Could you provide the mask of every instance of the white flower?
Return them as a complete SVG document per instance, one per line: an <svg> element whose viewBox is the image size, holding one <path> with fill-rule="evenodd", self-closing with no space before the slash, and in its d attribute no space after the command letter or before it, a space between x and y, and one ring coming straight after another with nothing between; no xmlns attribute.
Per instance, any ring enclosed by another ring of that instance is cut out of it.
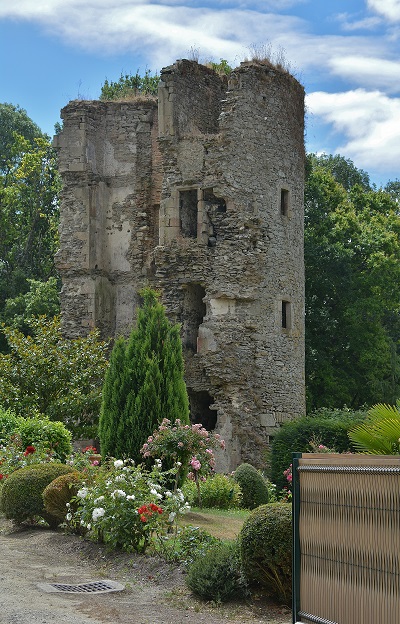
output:
<svg viewBox="0 0 400 624"><path fill-rule="evenodd" d="M127 495L126 498L128 500L135 500L135 495Z"/></svg>
<svg viewBox="0 0 400 624"><path fill-rule="evenodd" d="M155 465L159 468L163 467L162 466L162 462L161 459L155 459Z"/></svg>
<svg viewBox="0 0 400 624"><path fill-rule="evenodd" d="M114 499L120 497L126 497L126 493L122 490L114 490L116 491L112 492L111 497Z"/></svg>
<svg viewBox="0 0 400 624"><path fill-rule="evenodd" d="M172 512L169 514L168 521L168 522L172 523L174 520L176 516L176 512Z"/></svg>
<svg viewBox="0 0 400 624"><path fill-rule="evenodd" d="M83 499L88 495L88 488L84 487L77 491L77 497Z"/></svg>
<svg viewBox="0 0 400 624"><path fill-rule="evenodd" d="M125 475L121 474L115 477L115 481L118 482L125 481Z"/></svg>
<svg viewBox="0 0 400 624"><path fill-rule="evenodd" d="M105 497L102 495L100 496L94 500L94 504L98 504L100 502L104 501Z"/></svg>
<svg viewBox="0 0 400 624"><path fill-rule="evenodd" d="M105 515L105 509L101 507L97 507L93 510L92 515L93 522L99 519L101 517Z"/></svg>
<svg viewBox="0 0 400 624"><path fill-rule="evenodd" d="M72 519L72 515L71 513L67 513L66 516L66 520L69 521Z"/></svg>
<svg viewBox="0 0 400 624"><path fill-rule="evenodd" d="M179 460L177 463L176 461L176 465L179 467L183 465L182 464Z"/></svg>
<svg viewBox="0 0 400 624"><path fill-rule="evenodd" d="M172 492L167 490L165 493L165 496L168 497L168 498L173 496Z"/></svg>
<svg viewBox="0 0 400 624"><path fill-rule="evenodd" d="M150 491L151 494L153 495L157 495L158 493L156 489L154 488L153 487Z"/></svg>
<svg viewBox="0 0 400 624"><path fill-rule="evenodd" d="M88 523L86 528L89 530L91 529L91 525L92 524Z"/></svg>
<svg viewBox="0 0 400 624"><path fill-rule="evenodd" d="M114 467L117 468L122 468L124 465L124 461L122 460L115 460L114 463Z"/></svg>

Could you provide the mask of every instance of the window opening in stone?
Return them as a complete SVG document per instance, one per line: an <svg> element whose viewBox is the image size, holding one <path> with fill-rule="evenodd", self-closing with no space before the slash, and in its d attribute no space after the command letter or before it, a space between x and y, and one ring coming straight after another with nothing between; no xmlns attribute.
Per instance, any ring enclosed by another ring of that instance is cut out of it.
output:
<svg viewBox="0 0 400 624"><path fill-rule="evenodd" d="M286 189L281 189L281 194L280 207L281 213L283 216L287 216L289 211L289 191Z"/></svg>
<svg viewBox="0 0 400 624"><path fill-rule="evenodd" d="M181 232L184 237L197 238L198 207L197 193L197 189L179 191L179 215L181 227Z"/></svg>
<svg viewBox="0 0 400 624"><path fill-rule="evenodd" d="M208 207L212 207L218 212L222 212L222 213L226 212L226 202L223 198L217 197L213 192L213 188L209 189L204 189L203 193L203 197L204 201Z"/></svg>
<svg viewBox="0 0 400 624"><path fill-rule="evenodd" d="M182 324L183 330L182 342L184 347L197 354L197 344L199 327L201 325L206 314L206 304L202 301L206 294L204 288L198 284L189 284L186 288L185 292Z"/></svg>
<svg viewBox="0 0 400 624"><path fill-rule="evenodd" d="M291 323L291 321L290 302L288 301L283 300L282 303L281 309L282 321L282 328L285 329L290 329Z"/></svg>
<svg viewBox="0 0 400 624"><path fill-rule="evenodd" d="M217 421L217 411L209 407L214 403L214 400L207 391L195 391L188 389L188 392L190 404L190 419L192 424L201 423L206 430L211 431L215 429Z"/></svg>

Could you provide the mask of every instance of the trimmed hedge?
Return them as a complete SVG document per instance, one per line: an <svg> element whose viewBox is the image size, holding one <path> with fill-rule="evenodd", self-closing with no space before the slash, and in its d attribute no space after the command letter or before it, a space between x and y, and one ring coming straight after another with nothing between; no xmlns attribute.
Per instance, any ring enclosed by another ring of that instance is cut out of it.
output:
<svg viewBox="0 0 400 624"><path fill-rule="evenodd" d="M47 485L59 476L73 471L72 467L64 464L53 462L42 464L35 464L21 468L11 474L5 479L0 492L0 508L7 518L14 520L17 524L31 519L35 516L41 516L52 526L56 526L59 521L45 511L43 497L43 492Z"/></svg>
<svg viewBox="0 0 400 624"><path fill-rule="evenodd" d="M80 471L73 471L59 476L49 483L43 491L43 501L46 512L55 518L61 523L64 522L68 510L67 505L77 493L85 477Z"/></svg>
<svg viewBox="0 0 400 624"><path fill-rule="evenodd" d="M235 481L239 484L242 494L242 500L241 507L247 509L253 509L261 505L269 503L269 491L266 481L260 472L250 464L244 463L237 468L234 474Z"/></svg>
<svg viewBox="0 0 400 624"><path fill-rule="evenodd" d="M283 474L292 462L292 452L310 452L309 442L314 439L337 452L355 451L354 447L348 437L347 433L351 428L365 419L367 411L334 410L322 409L308 416L302 417L292 421L283 423L272 443L270 477L272 482L276 484L278 491L289 484Z"/></svg>
<svg viewBox="0 0 400 624"><path fill-rule="evenodd" d="M13 413L9 410L6 410L0 406L0 444L6 445L12 434L15 433L18 424L19 418Z"/></svg>
<svg viewBox="0 0 400 624"><path fill-rule="evenodd" d="M267 505L263 505L254 510L246 520L239 535L241 558L244 572L249 583L255 585L260 585L273 597L286 604L290 604L291 596L291 586L292 538L292 511L291 504L283 503L273 503Z"/></svg>

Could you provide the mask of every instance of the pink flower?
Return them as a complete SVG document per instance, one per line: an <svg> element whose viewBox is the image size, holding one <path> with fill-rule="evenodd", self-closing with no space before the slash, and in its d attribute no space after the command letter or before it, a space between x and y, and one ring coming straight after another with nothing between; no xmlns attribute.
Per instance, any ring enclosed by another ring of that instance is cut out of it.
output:
<svg viewBox="0 0 400 624"><path fill-rule="evenodd" d="M201 467L201 463L200 462L196 457L192 457L191 462L190 460L190 465L195 471L199 471Z"/></svg>

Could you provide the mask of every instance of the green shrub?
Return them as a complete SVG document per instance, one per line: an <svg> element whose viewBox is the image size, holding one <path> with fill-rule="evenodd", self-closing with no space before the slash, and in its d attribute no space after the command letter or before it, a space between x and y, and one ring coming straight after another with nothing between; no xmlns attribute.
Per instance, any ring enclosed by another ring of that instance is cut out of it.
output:
<svg viewBox="0 0 400 624"><path fill-rule="evenodd" d="M234 478L241 488L242 496L242 502L241 506L246 509L254 509L260 505L267 504L269 500L269 494L267 484L264 478L260 472L250 464L244 463L237 468L234 474Z"/></svg>
<svg viewBox="0 0 400 624"><path fill-rule="evenodd" d="M287 604L291 601L291 570L292 548L292 512L290 504L274 503L258 507L252 512L245 522L239 535L241 556L244 573L249 583L261 585L273 597Z"/></svg>
<svg viewBox="0 0 400 624"><path fill-rule="evenodd" d="M41 516L52 526L58 523L52 516L47 513L44 507L43 494L45 487L60 475L73 471L72 467L60 463L53 462L44 464L35 464L18 469L5 479L1 490L0 499L0 508L7 518L13 520L18 523L21 523L36 516Z"/></svg>
<svg viewBox="0 0 400 624"><path fill-rule="evenodd" d="M0 444L7 444L10 437L15 431L17 426L18 421L18 417L10 410L6 410L0 406Z"/></svg>
<svg viewBox="0 0 400 624"><path fill-rule="evenodd" d="M287 485L287 481L283 473L292 462L292 452L310 452L310 441L316 439L329 448L334 448L336 452L354 451L354 447L348 438L347 432L354 426L364 420L367 413L363 411L335 410L322 409L312 414L283 424L275 436L272 444L271 455L271 471L270 478L277 486L278 491Z"/></svg>
<svg viewBox="0 0 400 624"><path fill-rule="evenodd" d="M43 492L43 499L46 512L58 520L60 523L64 521L68 511L67 504L71 506L71 499L76 496L80 486L85 477L83 474L77 471L73 471L59 476L49 483L45 488Z"/></svg>
<svg viewBox="0 0 400 624"><path fill-rule="evenodd" d="M71 438L71 433L61 421L52 421L44 416L31 418L18 418L17 431L21 438L23 447L37 443L47 447L54 452L55 457L62 462L72 453Z"/></svg>
<svg viewBox="0 0 400 624"><path fill-rule="evenodd" d="M241 597L247 593L247 584L241 567L239 547L237 542L220 543L218 546L207 550L205 554L197 557L189 567L186 582L189 588L196 594L205 599L214 601L219 603L234 598Z"/></svg>
<svg viewBox="0 0 400 624"><path fill-rule="evenodd" d="M238 509L241 505L241 490L239 484L231 477L221 474L216 474L207 477L205 481L200 481L200 494L202 506L206 508L231 509ZM188 479L182 488L185 498L190 506L197 506L198 502L198 496L196 483Z"/></svg>
<svg viewBox="0 0 400 624"><path fill-rule="evenodd" d="M218 546L221 542L221 540L213 536L205 530L199 527L188 525L178 529L178 545L175 550L175 560L179 560L184 566L188 566L192 564L197 557L204 556L208 550Z"/></svg>

